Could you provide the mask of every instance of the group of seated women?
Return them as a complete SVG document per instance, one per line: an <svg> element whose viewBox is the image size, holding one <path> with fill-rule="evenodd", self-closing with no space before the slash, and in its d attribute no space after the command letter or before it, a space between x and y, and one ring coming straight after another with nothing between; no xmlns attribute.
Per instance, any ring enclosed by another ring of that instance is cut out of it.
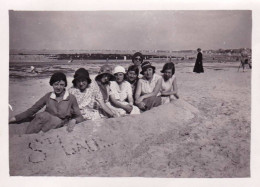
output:
<svg viewBox="0 0 260 187"><path fill-rule="evenodd" d="M66 90L67 83L67 79L65 74L61 72L57 72L52 75L49 83L53 88L53 92L49 92L40 99L30 108L24 112L13 117L9 120L9 124L23 121L29 118L32 119L26 130L26 134L37 133L41 131L45 132L51 129L59 128L66 125L68 131L72 131L75 125L85 120L92 120L136 114L149 110L162 104L168 103L178 97L174 63L165 63L161 71L162 75L155 74L155 67L148 61L144 61L142 53L135 53L132 59L133 65L129 66L127 70L121 66L117 66L113 69L108 65L103 65L94 80L90 80L89 72L84 68L79 69L75 72L72 87ZM45 105L45 111L36 113L44 107Z"/></svg>

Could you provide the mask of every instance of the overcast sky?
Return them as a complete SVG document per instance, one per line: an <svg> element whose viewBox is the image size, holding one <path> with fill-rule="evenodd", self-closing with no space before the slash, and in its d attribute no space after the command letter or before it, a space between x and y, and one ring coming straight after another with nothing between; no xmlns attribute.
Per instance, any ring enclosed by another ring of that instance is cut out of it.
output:
<svg viewBox="0 0 260 187"><path fill-rule="evenodd" d="M153 50L157 49L166 50L174 50L195 49L199 47L203 49L225 49L251 47L252 18L251 11L244 10L234 11L227 11L96 11L68 12L32 11L9 11L10 35L10 49L34 49L39 50L43 49L58 50L100 50L104 49L113 50Z"/></svg>

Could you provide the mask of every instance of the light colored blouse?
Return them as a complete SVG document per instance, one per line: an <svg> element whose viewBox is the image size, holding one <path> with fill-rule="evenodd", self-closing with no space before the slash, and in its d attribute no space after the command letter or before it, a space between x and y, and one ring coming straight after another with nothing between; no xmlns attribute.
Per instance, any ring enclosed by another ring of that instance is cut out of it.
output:
<svg viewBox="0 0 260 187"><path fill-rule="evenodd" d="M173 82L175 81L176 77L174 74L171 78L166 81L162 78L162 85L161 92L168 92L173 91ZM175 98L173 97L175 96L171 95L169 96L164 96L160 99L162 99L162 104L164 104L168 103Z"/></svg>
<svg viewBox="0 0 260 187"><path fill-rule="evenodd" d="M108 95L114 95L115 99L121 101L125 101L128 97L129 96L133 97L132 96L132 88L130 83L126 81L122 82L120 86L116 81L111 81L110 84L110 94Z"/></svg>
<svg viewBox="0 0 260 187"><path fill-rule="evenodd" d="M165 91L163 92L168 91L173 91L173 83L176 77L174 74L171 78L166 81L162 78L162 86L161 91Z"/></svg>
<svg viewBox="0 0 260 187"><path fill-rule="evenodd" d="M146 80L144 77L140 79L139 80L141 84L141 95L148 94L148 93L152 93L154 89L156 86L157 82L161 79L163 78L160 75L154 74L152 80L150 81ZM157 94L160 95L160 93Z"/></svg>

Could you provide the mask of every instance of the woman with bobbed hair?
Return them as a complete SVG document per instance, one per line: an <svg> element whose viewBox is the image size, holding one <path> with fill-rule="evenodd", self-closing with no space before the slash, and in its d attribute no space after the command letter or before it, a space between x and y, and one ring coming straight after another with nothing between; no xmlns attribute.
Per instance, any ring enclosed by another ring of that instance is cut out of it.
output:
<svg viewBox="0 0 260 187"><path fill-rule="evenodd" d="M53 87L53 92L48 93L37 101L33 106L24 112L17 115L9 120L9 123L21 122L29 118L33 117L35 118L31 121L26 130L26 134L37 133L41 131L45 132L51 130L49 129L54 129L59 128L63 126L68 123L67 131L71 131L76 123L84 121L83 117L80 112L78 104L75 96L66 91L67 82L66 75L61 72L56 72L51 76L49 84ZM40 113L36 114L42 108L46 105L45 111Z"/></svg>
<svg viewBox="0 0 260 187"><path fill-rule="evenodd" d="M164 64L163 68L161 71L161 73L163 73L162 77L163 77L162 81L161 96L162 100L162 104L168 103L173 100L174 100L174 96L178 99L179 97L177 91L177 82L175 74L175 65L171 62Z"/></svg>
<svg viewBox="0 0 260 187"><path fill-rule="evenodd" d="M89 76L89 71L83 68L79 68L75 73L74 76L74 80L72 81L73 85L74 86L69 89L69 92L75 96L78 102L81 113L86 120L94 120L98 119L105 118L109 115L109 117L115 117L116 115L109 109L105 103L101 92L96 82L90 83L92 82ZM104 111L106 114L108 115L104 115Z"/></svg>

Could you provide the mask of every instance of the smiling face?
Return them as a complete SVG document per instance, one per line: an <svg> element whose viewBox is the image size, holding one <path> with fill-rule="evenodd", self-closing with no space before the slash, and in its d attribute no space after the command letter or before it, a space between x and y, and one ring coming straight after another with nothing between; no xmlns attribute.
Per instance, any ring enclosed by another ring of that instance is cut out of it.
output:
<svg viewBox="0 0 260 187"><path fill-rule="evenodd" d="M146 79L148 80L152 79L154 73L153 68L147 68L144 72L144 74L143 74Z"/></svg>
<svg viewBox="0 0 260 187"><path fill-rule="evenodd" d="M76 81L76 86L81 92L85 91L88 86L88 81L85 79L81 79Z"/></svg>
<svg viewBox="0 0 260 187"><path fill-rule="evenodd" d="M128 71L127 73L127 77L130 82L132 82L136 80L137 78L137 73L136 75L135 71Z"/></svg>
<svg viewBox="0 0 260 187"><path fill-rule="evenodd" d="M163 76L165 81L166 80L167 80L171 78L172 76L172 69L166 69L164 72Z"/></svg>
<svg viewBox="0 0 260 187"><path fill-rule="evenodd" d="M116 78L116 82L119 84L123 82L124 80L124 73L119 72L119 73L114 74L115 78Z"/></svg>
<svg viewBox="0 0 260 187"><path fill-rule="evenodd" d="M134 59L133 63L135 64L133 65L140 66L142 62L142 60L141 56L136 56Z"/></svg>
<svg viewBox="0 0 260 187"><path fill-rule="evenodd" d="M59 80L61 81L54 82L52 86L55 94L58 96L62 94L65 90L66 84L63 80Z"/></svg>

